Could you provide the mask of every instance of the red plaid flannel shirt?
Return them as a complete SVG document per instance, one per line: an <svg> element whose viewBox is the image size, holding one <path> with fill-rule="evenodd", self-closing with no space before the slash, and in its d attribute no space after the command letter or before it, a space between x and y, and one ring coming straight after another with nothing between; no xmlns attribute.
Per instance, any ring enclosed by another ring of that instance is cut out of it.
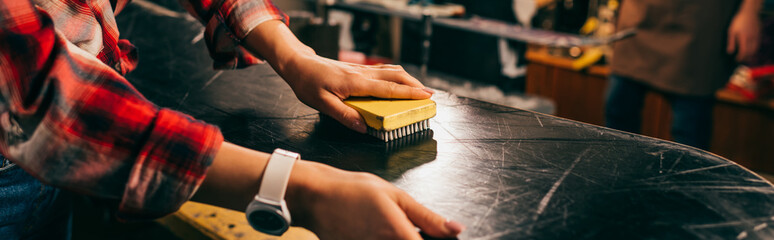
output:
<svg viewBox="0 0 774 240"><path fill-rule="evenodd" d="M137 219L154 218L173 212L192 196L204 178L206 171L223 140L218 128L172 110L160 108L143 97L122 75L135 67L136 60L132 45L124 40L119 40L114 15L126 5L128 0L0 0L0 152L41 181L60 187L97 196L120 199L119 212L121 217ZM205 38L217 67L234 68L260 62L238 45L250 30L266 20L277 19L285 21L286 17L268 0L181 0L185 8L206 25Z"/></svg>

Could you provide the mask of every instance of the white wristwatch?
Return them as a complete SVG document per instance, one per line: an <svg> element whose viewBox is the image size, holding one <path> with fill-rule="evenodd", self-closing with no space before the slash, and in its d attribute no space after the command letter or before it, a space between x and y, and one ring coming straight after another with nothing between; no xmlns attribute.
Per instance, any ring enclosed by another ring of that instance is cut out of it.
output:
<svg viewBox="0 0 774 240"><path fill-rule="evenodd" d="M291 217L284 199L289 177L294 163L301 158L298 153L287 151L279 148L274 150L265 168L259 191L245 211L248 222L254 229L264 233L276 236L280 236L289 228L291 221Z"/></svg>

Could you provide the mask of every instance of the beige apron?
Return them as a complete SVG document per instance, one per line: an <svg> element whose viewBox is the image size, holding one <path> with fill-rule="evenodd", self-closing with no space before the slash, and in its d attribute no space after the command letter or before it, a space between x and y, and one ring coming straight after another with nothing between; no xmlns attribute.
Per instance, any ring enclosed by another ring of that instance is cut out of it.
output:
<svg viewBox="0 0 774 240"><path fill-rule="evenodd" d="M703 96L711 95L726 83L736 65L731 55L726 54L726 48L728 27L739 6L739 1L735 0L623 0L619 14L618 29L637 28L637 34L633 37L621 41L615 44L611 68L612 72L617 75L634 78L662 91L684 95Z"/></svg>

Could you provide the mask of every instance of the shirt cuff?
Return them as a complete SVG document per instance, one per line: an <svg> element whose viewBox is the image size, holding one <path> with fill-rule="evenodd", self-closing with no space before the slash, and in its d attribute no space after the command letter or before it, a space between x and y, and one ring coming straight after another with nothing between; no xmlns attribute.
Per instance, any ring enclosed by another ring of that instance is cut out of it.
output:
<svg viewBox="0 0 774 240"><path fill-rule="evenodd" d="M243 0L226 0L222 4L215 15L208 20L205 31L205 39L211 56L214 61L213 66L216 69L235 69L242 68L263 62L260 56L255 56L241 46L242 42L251 31L260 24L270 20L279 20L288 25L288 17L268 0L255 0L251 1Z"/></svg>
<svg viewBox="0 0 774 240"><path fill-rule="evenodd" d="M167 109L160 109L148 137L147 143L140 149L137 159L129 176L119 208L118 218L129 220L142 220L158 218L178 210L180 206L191 198L202 182L208 169L223 141L223 136L217 127L194 119L187 115Z"/></svg>
<svg viewBox="0 0 774 240"><path fill-rule="evenodd" d="M280 11L271 1L265 0L246 1L244 0L225 0L222 4L219 10L219 15L227 26L229 25L236 41L241 42L249 33L253 29L257 26L266 21L273 20L279 20L288 25L288 19L287 15Z"/></svg>

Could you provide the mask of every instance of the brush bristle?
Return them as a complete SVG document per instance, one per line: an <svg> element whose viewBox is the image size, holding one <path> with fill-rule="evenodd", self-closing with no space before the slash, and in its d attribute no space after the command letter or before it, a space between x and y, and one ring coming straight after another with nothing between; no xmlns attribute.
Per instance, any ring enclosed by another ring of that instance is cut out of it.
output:
<svg viewBox="0 0 774 240"><path fill-rule="evenodd" d="M400 138L425 130L429 128L429 119L427 119L422 121L389 131L379 130L373 129L375 128L368 127L367 133L385 142L391 141Z"/></svg>

